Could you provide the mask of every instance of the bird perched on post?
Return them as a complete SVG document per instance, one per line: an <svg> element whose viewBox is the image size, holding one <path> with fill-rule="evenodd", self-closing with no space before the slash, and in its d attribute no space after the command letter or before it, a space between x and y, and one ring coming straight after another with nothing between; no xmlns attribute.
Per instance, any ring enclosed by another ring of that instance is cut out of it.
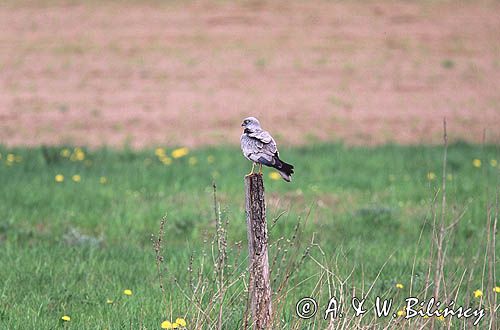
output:
<svg viewBox="0 0 500 330"><path fill-rule="evenodd" d="M252 170L248 175L254 174L254 165L259 163L259 174L262 174L262 165L264 165L275 168L286 182L291 182L291 176L294 172L294 166L280 160L276 144L272 136L266 131L262 129L258 120L254 117L246 117L241 125L245 129L241 137L241 148L244 156L252 162Z"/></svg>

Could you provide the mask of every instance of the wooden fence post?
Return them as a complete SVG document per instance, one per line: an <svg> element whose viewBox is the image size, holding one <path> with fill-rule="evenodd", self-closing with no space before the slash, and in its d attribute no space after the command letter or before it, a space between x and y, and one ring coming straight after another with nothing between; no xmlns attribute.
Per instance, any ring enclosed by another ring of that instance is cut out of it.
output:
<svg viewBox="0 0 500 330"><path fill-rule="evenodd" d="M271 291L269 273L268 248L268 239L263 180L262 175L258 174L253 174L245 177L246 207L246 214L247 230L249 253L249 270L250 274L249 293L250 293L253 328L258 330L270 328L272 319Z"/></svg>

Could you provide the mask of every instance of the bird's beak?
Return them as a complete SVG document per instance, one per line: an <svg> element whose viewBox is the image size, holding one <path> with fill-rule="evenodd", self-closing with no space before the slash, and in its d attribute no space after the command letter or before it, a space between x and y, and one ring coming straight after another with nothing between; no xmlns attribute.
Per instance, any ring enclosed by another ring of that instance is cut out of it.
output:
<svg viewBox="0 0 500 330"><path fill-rule="evenodd" d="M244 121L241 125L243 128L245 125Z"/></svg>

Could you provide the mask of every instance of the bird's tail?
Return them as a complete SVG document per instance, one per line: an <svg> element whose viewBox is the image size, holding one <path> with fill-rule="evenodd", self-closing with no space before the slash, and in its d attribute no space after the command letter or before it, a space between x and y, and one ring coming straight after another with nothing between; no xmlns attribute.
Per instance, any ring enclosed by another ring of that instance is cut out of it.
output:
<svg viewBox="0 0 500 330"><path fill-rule="evenodd" d="M285 181L289 182L291 181L291 177L294 172L294 166L285 162L281 161L278 157L275 166L274 166L278 171L282 177Z"/></svg>

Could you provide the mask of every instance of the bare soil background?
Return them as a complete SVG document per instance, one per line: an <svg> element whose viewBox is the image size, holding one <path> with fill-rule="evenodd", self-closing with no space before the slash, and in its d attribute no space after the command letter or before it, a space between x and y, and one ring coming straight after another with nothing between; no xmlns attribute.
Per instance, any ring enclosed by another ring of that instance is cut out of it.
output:
<svg viewBox="0 0 500 330"><path fill-rule="evenodd" d="M313 1L166 2L146 1L105 2L7 1L0 3L0 144L10 145L69 144L95 146L129 146L239 144L241 118L250 115L259 117L265 128L271 130L280 144L299 144L315 141L342 141L349 144L412 143L437 143L441 142L442 118L447 117L451 139L481 142L485 131L487 142L500 143L500 2L436 1L403 2Z"/></svg>

